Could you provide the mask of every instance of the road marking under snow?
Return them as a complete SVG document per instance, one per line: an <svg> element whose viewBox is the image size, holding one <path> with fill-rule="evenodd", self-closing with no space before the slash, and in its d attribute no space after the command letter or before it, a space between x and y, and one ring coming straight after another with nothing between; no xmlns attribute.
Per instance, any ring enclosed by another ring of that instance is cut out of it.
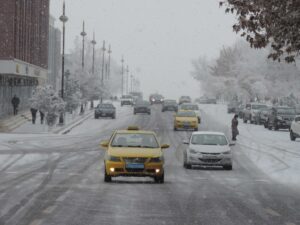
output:
<svg viewBox="0 0 300 225"><path fill-rule="evenodd" d="M280 217L281 215L277 212L270 208L266 208L264 209L267 214L268 212L268 214L273 216Z"/></svg>
<svg viewBox="0 0 300 225"><path fill-rule="evenodd" d="M40 219L38 219L33 221L29 224L32 225L41 225L42 224L42 220Z"/></svg>
<svg viewBox="0 0 300 225"><path fill-rule="evenodd" d="M50 214L55 210L56 206L51 206L47 208L43 211L43 213L48 214Z"/></svg>

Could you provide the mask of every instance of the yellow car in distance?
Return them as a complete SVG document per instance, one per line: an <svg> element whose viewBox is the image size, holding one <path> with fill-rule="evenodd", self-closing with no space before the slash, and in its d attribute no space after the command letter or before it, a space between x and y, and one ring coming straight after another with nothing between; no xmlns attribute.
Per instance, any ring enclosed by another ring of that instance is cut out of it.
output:
<svg viewBox="0 0 300 225"><path fill-rule="evenodd" d="M174 117L174 130L176 131L179 129L185 129L183 130L193 129L194 131L198 131L198 117L194 111L188 110L181 110L177 112Z"/></svg>
<svg viewBox="0 0 300 225"><path fill-rule="evenodd" d="M109 140L101 142L101 145L106 151L104 162L105 169L104 174L104 182L111 182L113 177L124 176L147 177L153 177L156 183L164 183L164 159L162 150L170 147L166 144L162 145L159 144L156 134L151 131L146 131L140 130L136 127L130 127L126 130L121 130L115 131Z"/></svg>

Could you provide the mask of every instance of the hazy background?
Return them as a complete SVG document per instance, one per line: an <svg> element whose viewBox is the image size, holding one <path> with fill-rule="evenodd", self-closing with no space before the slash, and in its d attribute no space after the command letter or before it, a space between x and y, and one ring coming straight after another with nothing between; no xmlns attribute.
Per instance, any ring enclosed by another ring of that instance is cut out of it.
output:
<svg viewBox="0 0 300 225"><path fill-rule="evenodd" d="M191 60L197 58L201 55L205 55L209 58L216 57L222 47L234 43L238 37L232 30L233 17L224 13L224 8L219 8L219 0L66 0L66 13L69 18L67 25L66 51L74 47L74 38L82 31L82 21L85 20L87 36L91 38L94 30L99 48L104 39L112 44L113 58L120 61L122 54L125 58L125 63L129 65L130 71L141 80L142 89L146 95L156 91L170 98L177 98L183 94L199 97L201 93L198 82L194 81L190 75L191 67ZM58 19L62 12L62 0L51 0L51 14ZM61 27L61 23L57 20L56 25Z"/></svg>

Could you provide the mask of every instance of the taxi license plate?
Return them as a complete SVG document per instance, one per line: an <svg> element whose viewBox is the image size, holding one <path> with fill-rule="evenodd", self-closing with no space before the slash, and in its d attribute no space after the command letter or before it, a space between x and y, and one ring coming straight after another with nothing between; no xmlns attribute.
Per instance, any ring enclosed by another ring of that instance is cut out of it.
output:
<svg viewBox="0 0 300 225"><path fill-rule="evenodd" d="M131 169L144 169L144 164L130 163L131 164L126 164L126 168Z"/></svg>

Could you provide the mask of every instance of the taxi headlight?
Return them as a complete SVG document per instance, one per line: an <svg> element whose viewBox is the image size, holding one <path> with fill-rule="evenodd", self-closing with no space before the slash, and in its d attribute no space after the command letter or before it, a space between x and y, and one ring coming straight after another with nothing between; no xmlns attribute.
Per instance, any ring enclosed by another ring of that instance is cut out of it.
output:
<svg viewBox="0 0 300 225"><path fill-rule="evenodd" d="M163 157L155 157L150 159L150 163L158 163L163 161Z"/></svg>
<svg viewBox="0 0 300 225"><path fill-rule="evenodd" d="M108 161L119 162L121 161L120 157L116 157L114 156L108 155L107 158Z"/></svg>

